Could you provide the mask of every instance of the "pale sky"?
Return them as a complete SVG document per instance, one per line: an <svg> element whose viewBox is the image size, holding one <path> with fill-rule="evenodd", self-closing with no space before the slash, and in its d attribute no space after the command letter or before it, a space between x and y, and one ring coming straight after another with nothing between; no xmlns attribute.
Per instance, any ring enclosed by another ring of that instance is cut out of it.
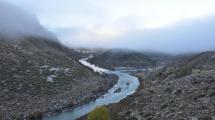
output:
<svg viewBox="0 0 215 120"><path fill-rule="evenodd" d="M201 19L207 18L211 16L215 16L215 0L4 0L7 2L11 3L24 9L28 12L36 15L42 25L48 29L56 33L61 42L69 46L84 46L107 47L117 47L116 43L129 34L133 33L135 31L142 31L144 34L144 31L150 31L165 30L179 24L186 23L186 21L197 21ZM137 40L134 41L141 42L150 42L150 40L144 37ZM124 43L130 42L129 40ZM124 44L123 42L118 44Z"/></svg>

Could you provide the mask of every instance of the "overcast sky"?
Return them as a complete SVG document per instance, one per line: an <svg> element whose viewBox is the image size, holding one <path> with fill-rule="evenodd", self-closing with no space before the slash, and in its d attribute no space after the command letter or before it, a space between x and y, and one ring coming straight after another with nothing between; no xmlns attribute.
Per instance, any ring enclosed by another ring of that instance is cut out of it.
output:
<svg viewBox="0 0 215 120"><path fill-rule="evenodd" d="M46 28L54 32L63 43L69 46L107 47L123 47L137 49L143 49L160 51L172 53L188 52L193 51L200 51L214 48L215 44L215 36L211 30L214 30L215 25L215 0L4 0L22 8L28 12L36 15L42 25ZM195 45L188 45L187 43L191 44L195 43Z"/></svg>

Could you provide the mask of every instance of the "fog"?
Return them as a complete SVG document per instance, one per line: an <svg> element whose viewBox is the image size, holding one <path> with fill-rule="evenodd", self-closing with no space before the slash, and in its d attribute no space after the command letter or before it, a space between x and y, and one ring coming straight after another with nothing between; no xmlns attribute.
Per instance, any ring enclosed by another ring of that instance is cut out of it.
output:
<svg viewBox="0 0 215 120"><path fill-rule="evenodd" d="M177 54L195 52L200 52L215 49L215 19L214 6L215 2L205 2L201 9L199 9L203 3L199 2L194 10L192 7L190 2L184 10L182 2L179 7L178 2L170 2L172 6L167 12L162 3L156 4L157 8L154 12L159 16L149 17L154 15L149 10L153 11L151 7L147 7L145 11L141 9L136 9L135 5L142 4L137 8L142 8L146 1L139 2L134 2L129 1L129 3L121 7L121 2L116 5L114 1L110 2L111 4L103 4L95 1L93 2L87 1L92 4L82 6L85 1L78 1L80 2L72 1L68 2L68 1L61 2L54 0L49 0L45 2L42 0L38 1L32 0L20 0L22 1L7 0L15 5L3 2L0 2L0 33L15 38L27 35L40 36L52 38L56 35L63 44L70 47L104 48L124 48L145 51L153 51L173 54ZM131 14L131 8L127 9L130 5L130 2L132 3L135 15ZM48 28L53 31L55 35L47 31L44 27ZM153 2L149 4L152 5L156 3L156 0ZM103 10L101 6L105 6ZM116 11L112 11L111 7ZM166 0L165 3L170 3ZM185 0L182 1L187 4ZM95 10L94 7L99 9ZM119 11L125 11L122 13ZM109 1L104 2L109 3Z"/></svg>
<svg viewBox="0 0 215 120"><path fill-rule="evenodd" d="M176 54L193 53L206 51L215 50L215 15L207 16L201 18L182 21L176 24L175 24L157 29L130 30L123 34L115 38L111 39L106 39L94 40L89 38L89 40L83 40L85 41L80 40L75 37L76 35L81 29L76 28L72 29L64 29L57 32L63 38L61 42L65 42L65 45L76 47L78 46L85 47L94 48L94 47L111 49L112 48L122 48L133 49L142 51L157 52L161 52L171 54Z"/></svg>
<svg viewBox="0 0 215 120"><path fill-rule="evenodd" d="M112 47L130 48L140 50L157 51L164 52L172 54L177 54L195 52L199 52L211 50L215 50L215 16L209 16L199 19L191 20L187 21L183 21L177 24L169 26L164 28L156 29L150 29L139 31L131 31L127 33L127 35L117 38L116 42L114 42Z"/></svg>
<svg viewBox="0 0 215 120"><path fill-rule="evenodd" d="M36 17L35 15L29 13L18 7L7 3L2 1L0 1L0 35L6 37L10 39L19 39L20 37L27 36L36 36L54 39L56 39L54 35L51 33L45 30L46 29L42 26L41 26L39 21Z"/></svg>

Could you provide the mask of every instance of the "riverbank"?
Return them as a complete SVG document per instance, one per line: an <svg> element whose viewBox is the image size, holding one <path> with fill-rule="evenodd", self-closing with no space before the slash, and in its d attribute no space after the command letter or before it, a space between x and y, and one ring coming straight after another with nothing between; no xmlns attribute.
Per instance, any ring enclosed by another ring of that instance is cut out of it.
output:
<svg viewBox="0 0 215 120"><path fill-rule="evenodd" d="M69 111L73 110L73 109L88 103L94 101L100 97L104 94L117 83L118 79L118 77L116 75L112 74L106 74L104 73L101 75L104 81L105 82L97 86L93 86L98 89L92 92L89 91L89 88L87 91L85 88L81 88L84 90L78 89L80 90L84 92L85 92L80 99L76 99L74 100L70 103L64 107L50 111L45 112L43 116L44 117L54 116L63 113L61 112Z"/></svg>
<svg viewBox="0 0 215 120"><path fill-rule="evenodd" d="M143 72L145 75L146 71L142 72L134 72L135 70L132 72L127 72L127 74L129 74L133 76L137 77L140 84L140 86L139 84L136 90L136 92L134 92L135 93L129 95L124 99L121 100L116 103L112 103L107 105L105 105L109 110L109 112L110 120L124 120L124 117L118 115L117 112L119 112L119 110L116 105L120 104L124 101L128 101L126 100L133 97L131 96L135 96L136 93L137 92L142 89L142 85L144 81L143 80ZM87 120L87 118L88 114L86 115L85 115L77 119L78 120ZM120 91L117 91L118 89L115 91L120 93L121 92L121 88Z"/></svg>

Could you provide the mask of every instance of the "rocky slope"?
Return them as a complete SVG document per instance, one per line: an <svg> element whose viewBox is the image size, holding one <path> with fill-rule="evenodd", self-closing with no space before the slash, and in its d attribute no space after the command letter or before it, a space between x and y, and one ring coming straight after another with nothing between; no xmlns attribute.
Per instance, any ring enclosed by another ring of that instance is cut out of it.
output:
<svg viewBox="0 0 215 120"><path fill-rule="evenodd" d="M162 69L155 70L149 75L142 73L135 73L135 75L139 77L141 81L141 84L138 91L133 95L122 101L120 103L114 104L109 107L111 114L113 120L214 120L215 118L215 52L206 52L195 56L187 60L181 61L181 63L175 63L168 66Z"/></svg>
<svg viewBox="0 0 215 120"><path fill-rule="evenodd" d="M116 67L138 67L136 68L145 67L149 67L155 65L155 62L151 59L142 53L140 52L130 50L118 49L111 49L101 54L96 56L89 60L90 62L98 65L102 67L114 69Z"/></svg>
<svg viewBox="0 0 215 120"><path fill-rule="evenodd" d="M94 99L96 96L101 94L108 89L115 83L117 78L113 76L101 76L95 73L81 65L77 62L80 53L77 53L72 50L65 47L61 45L56 41L51 41L43 38L35 37L26 37L19 40L13 41L9 41L4 38L0 38L0 120L14 120L19 119L21 120L25 118L30 119L40 118L43 112L47 112L59 110L63 108L70 107L81 104L86 101Z"/></svg>

